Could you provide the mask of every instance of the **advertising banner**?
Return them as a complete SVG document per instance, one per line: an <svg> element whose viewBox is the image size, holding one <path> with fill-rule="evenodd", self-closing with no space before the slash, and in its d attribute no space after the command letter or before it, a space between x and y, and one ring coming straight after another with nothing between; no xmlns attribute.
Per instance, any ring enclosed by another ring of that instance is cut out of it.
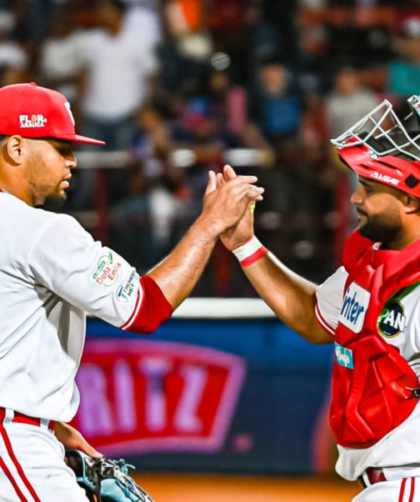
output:
<svg viewBox="0 0 420 502"><path fill-rule="evenodd" d="M336 448L328 423L331 371L334 352L334 345L315 346L307 343L276 319L198 319L172 319L151 336L130 335L99 320L89 320L87 341L77 380L81 395L81 405L73 423L97 449L110 457L125 458L142 470L180 470L218 472L301 474L331 471L334 465Z"/></svg>
<svg viewBox="0 0 420 502"><path fill-rule="evenodd" d="M162 451L189 451L212 452L219 451L223 444L234 413L245 376L245 362L243 358L205 347L176 343L128 339L122 340L95 340L87 341L77 382L83 398L74 424L94 446L110 455L127 454Z"/></svg>

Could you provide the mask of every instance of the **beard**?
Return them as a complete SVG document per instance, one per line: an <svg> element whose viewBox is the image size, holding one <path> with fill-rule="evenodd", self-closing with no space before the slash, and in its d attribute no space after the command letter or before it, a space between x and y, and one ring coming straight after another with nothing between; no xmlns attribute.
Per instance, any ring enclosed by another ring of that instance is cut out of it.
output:
<svg viewBox="0 0 420 502"><path fill-rule="evenodd" d="M48 184L41 185L30 183L38 197L37 197L39 202L36 203L36 207L45 208L43 209L54 211L61 208L64 204L67 198L67 193L60 188L61 182L57 186L46 185Z"/></svg>
<svg viewBox="0 0 420 502"><path fill-rule="evenodd" d="M46 197L45 201L43 205L43 208L47 210L54 211L61 208L64 204L67 198L67 194L61 195L57 195L53 194Z"/></svg>
<svg viewBox="0 0 420 502"><path fill-rule="evenodd" d="M389 244L398 240L403 229L403 226L399 215L376 215L370 216L363 212L358 211L359 214L363 214L367 219L366 223L359 225L359 233L363 236L373 241L382 243L385 247Z"/></svg>

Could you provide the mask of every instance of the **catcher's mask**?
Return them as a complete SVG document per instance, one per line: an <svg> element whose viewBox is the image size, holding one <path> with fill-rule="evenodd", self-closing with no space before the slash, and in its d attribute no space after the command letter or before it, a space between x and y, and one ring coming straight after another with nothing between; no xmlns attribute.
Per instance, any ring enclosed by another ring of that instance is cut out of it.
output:
<svg viewBox="0 0 420 502"><path fill-rule="evenodd" d="M420 196L420 96L414 95L407 100L411 111L405 118L400 119L395 112L391 103L385 100L353 126L336 139L331 141L336 148L341 161L359 175L398 189L419 198Z"/></svg>

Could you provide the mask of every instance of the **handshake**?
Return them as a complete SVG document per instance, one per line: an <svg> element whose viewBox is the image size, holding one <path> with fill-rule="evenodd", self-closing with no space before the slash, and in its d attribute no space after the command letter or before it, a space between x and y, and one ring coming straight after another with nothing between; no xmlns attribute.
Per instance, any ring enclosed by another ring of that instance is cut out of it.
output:
<svg viewBox="0 0 420 502"><path fill-rule="evenodd" d="M253 212L256 202L263 200L264 189L255 185L258 180L256 176L238 176L230 166L226 165L222 173L215 174L213 170L209 172L209 179L204 198L203 211L196 223L217 239L219 237L227 249L234 250L253 238Z"/></svg>

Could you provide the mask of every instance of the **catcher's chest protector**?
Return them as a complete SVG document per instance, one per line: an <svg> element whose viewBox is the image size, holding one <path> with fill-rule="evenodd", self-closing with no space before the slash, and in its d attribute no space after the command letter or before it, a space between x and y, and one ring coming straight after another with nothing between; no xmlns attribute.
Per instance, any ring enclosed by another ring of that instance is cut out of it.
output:
<svg viewBox="0 0 420 502"><path fill-rule="evenodd" d="M330 410L330 422L338 443L343 446L355 448L366 448L374 444L407 419L414 409L418 401L411 390L419 387L419 379L396 347L389 344L378 332L378 319L387 300L398 291L420 280L420 240L401 251L380 250L356 231L348 239L344 253L344 265L349 274L337 329L335 333L335 346L336 360L334 365L332 402Z"/></svg>

